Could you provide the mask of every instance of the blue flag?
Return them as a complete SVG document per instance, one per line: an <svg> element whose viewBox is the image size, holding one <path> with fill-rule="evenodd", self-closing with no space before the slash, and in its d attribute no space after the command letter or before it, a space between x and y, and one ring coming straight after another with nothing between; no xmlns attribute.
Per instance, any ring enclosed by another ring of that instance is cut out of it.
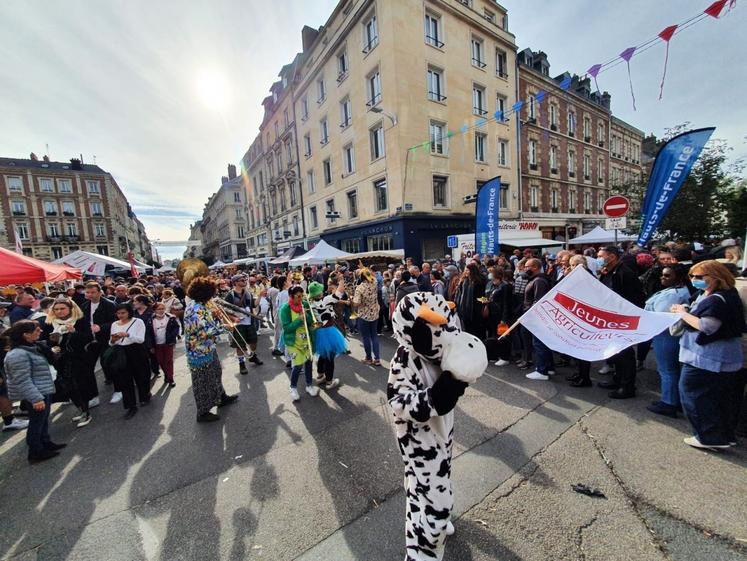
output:
<svg viewBox="0 0 747 561"><path fill-rule="evenodd" d="M499 251L499 216L501 180L499 175L485 183L478 191L476 204L475 251L481 255L497 255Z"/></svg>
<svg viewBox="0 0 747 561"><path fill-rule="evenodd" d="M641 230L637 243L642 246L649 241L664 218L671 204L691 170L706 143L715 129L711 127L685 132L670 139L658 152L651 174L642 209L641 224Z"/></svg>

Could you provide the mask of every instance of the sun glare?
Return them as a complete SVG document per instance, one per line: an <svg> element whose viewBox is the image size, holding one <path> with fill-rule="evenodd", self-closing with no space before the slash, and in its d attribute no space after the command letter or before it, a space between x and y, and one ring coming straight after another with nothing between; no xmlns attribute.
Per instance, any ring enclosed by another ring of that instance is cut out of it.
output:
<svg viewBox="0 0 747 561"><path fill-rule="evenodd" d="M209 109L215 111L221 111L226 108L230 100L229 82L221 72L214 70L201 70L196 77L195 84L197 96L204 105Z"/></svg>

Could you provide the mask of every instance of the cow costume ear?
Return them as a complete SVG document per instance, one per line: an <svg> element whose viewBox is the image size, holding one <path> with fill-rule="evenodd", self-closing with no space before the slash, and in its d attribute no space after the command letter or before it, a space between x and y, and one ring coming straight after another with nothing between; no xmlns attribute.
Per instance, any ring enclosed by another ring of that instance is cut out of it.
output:
<svg viewBox="0 0 747 561"><path fill-rule="evenodd" d="M410 335L413 348L415 352L423 356L428 357L432 356L434 353L432 346L432 330L428 323L423 318L417 318L414 323Z"/></svg>

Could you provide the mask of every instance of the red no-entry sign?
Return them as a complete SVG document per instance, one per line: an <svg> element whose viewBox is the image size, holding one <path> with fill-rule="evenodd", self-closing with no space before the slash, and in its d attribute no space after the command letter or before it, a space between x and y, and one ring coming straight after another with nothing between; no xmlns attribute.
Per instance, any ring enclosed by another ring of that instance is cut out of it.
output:
<svg viewBox="0 0 747 561"><path fill-rule="evenodd" d="M614 218L622 217L626 215L630 206L629 200L625 197L620 195L615 195L608 198L603 205L603 212L607 217Z"/></svg>

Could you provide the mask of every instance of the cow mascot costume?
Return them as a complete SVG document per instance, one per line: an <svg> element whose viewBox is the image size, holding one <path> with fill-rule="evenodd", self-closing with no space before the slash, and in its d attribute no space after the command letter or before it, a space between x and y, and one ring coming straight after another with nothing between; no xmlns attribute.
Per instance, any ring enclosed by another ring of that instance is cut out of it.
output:
<svg viewBox="0 0 747 561"><path fill-rule="evenodd" d="M450 478L451 470L453 425L453 409L468 385L478 379L488 366L485 345L478 339L460 329L453 303L446 301L442 296L421 292L406 295L397 306L393 315L394 334L400 346L391 362L387 389L389 403L393 410L395 429L405 468L406 512L406 561L442 560L446 537L455 531L449 518L454 504Z"/></svg>

